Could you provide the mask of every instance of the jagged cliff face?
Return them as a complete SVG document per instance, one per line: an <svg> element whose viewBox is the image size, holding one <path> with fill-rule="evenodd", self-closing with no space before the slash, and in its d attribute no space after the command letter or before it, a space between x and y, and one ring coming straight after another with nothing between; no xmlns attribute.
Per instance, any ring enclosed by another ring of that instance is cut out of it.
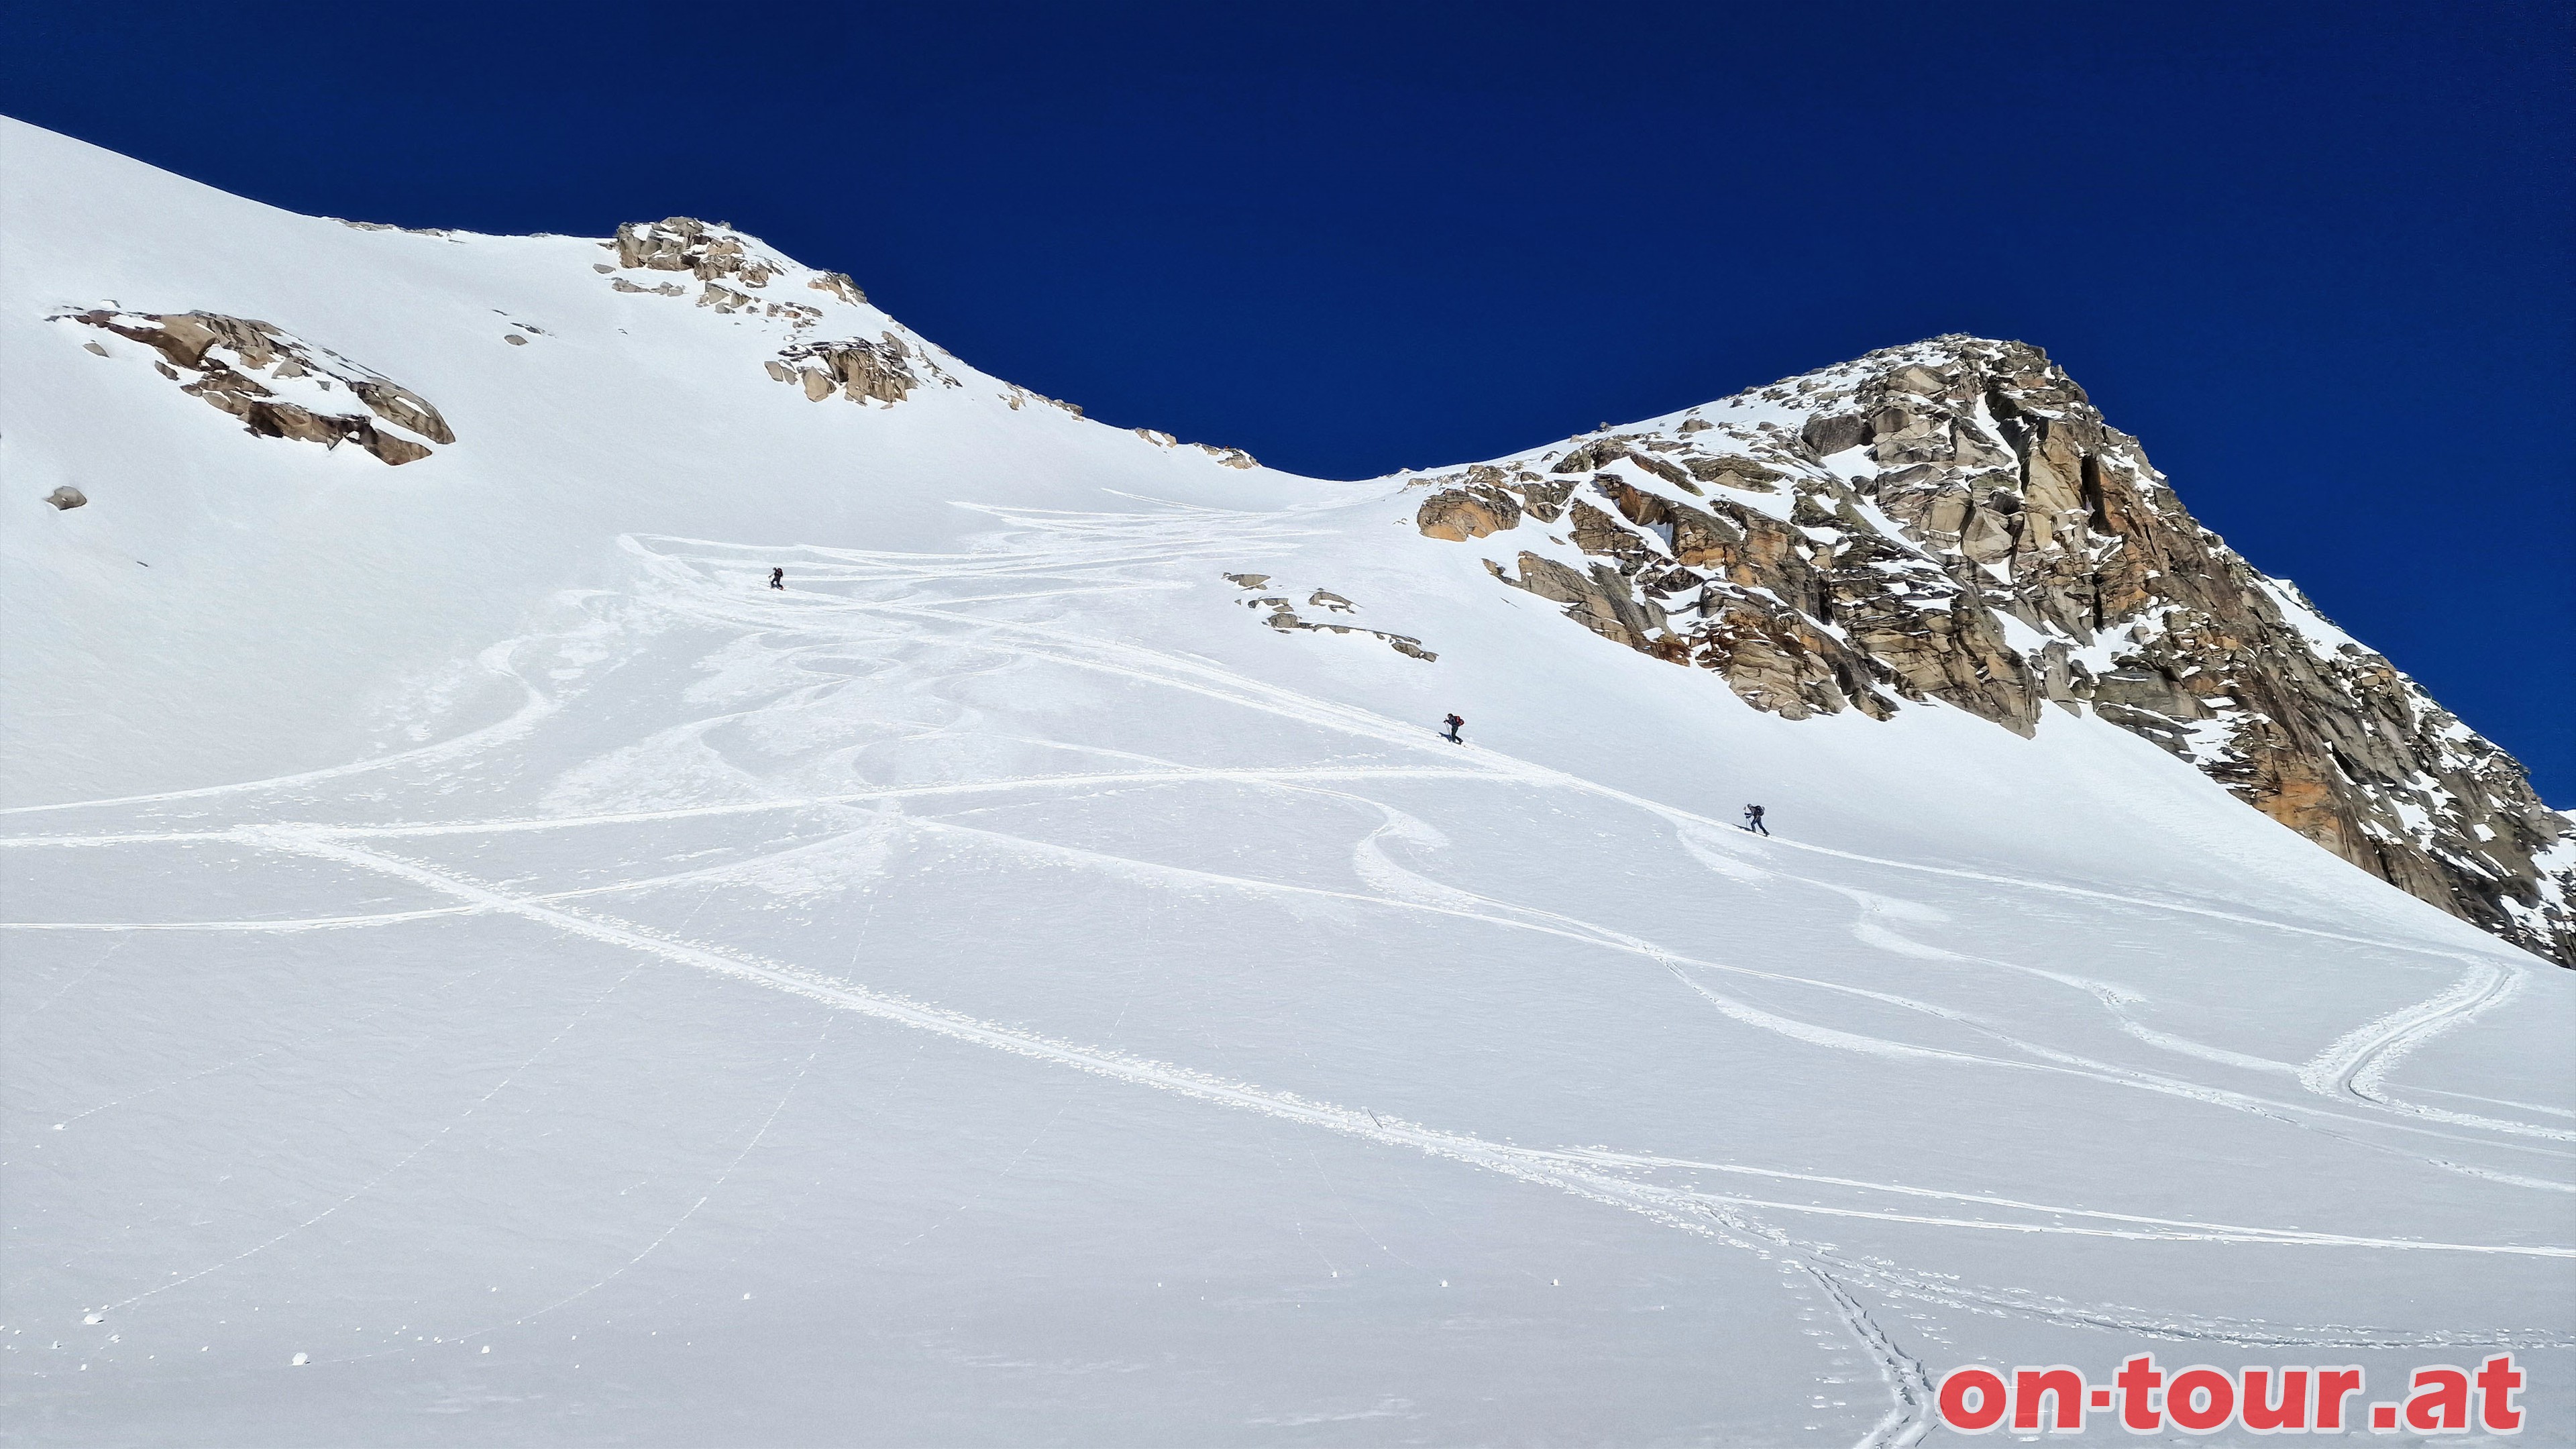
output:
<svg viewBox="0 0 2576 1449"><path fill-rule="evenodd" d="M2187 761L2271 817L2359 867L2557 963L2576 965L2576 827L2535 797L2518 762L2451 716L2386 659L2343 635L2286 582L2266 577L2194 520L2133 438L2106 424L2083 391L2036 347L1949 336L1881 353L1653 423L1430 479L1416 521L1427 536L1495 548L1509 534L1517 557L1486 560L1501 582L1547 597L1606 640L1719 675L1745 703L1795 720L1852 709L1883 719L1909 702L1944 701L2027 736L2049 706L2126 728Z"/></svg>

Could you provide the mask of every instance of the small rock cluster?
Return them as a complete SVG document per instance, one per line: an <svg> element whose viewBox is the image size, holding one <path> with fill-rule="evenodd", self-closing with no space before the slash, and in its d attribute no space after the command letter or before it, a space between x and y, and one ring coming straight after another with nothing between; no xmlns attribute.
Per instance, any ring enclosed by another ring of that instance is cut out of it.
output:
<svg viewBox="0 0 2576 1449"><path fill-rule="evenodd" d="M906 366L913 356L910 348L890 330L874 342L858 339L792 345L764 365L773 380L800 383L808 399L819 402L838 392L853 402L877 401L888 406L902 401L921 380Z"/></svg>
<svg viewBox="0 0 2576 1449"><path fill-rule="evenodd" d="M672 217L659 222L630 222L620 226L614 240L602 245L618 253L618 266L631 271L686 272L711 287L727 281L758 291L789 272L792 265L723 223L707 223L690 217ZM864 294L845 273L816 273L806 285L854 305L866 302ZM728 306L746 305L753 300L733 287L721 288L734 299ZM686 290L674 283L652 289L679 296ZM647 290L626 282L620 290Z"/></svg>
<svg viewBox="0 0 2576 1449"><path fill-rule="evenodd" d="M1286 595L1260 593L1270 585L1270 575L1253 573L1229 573L1223 577L1256 596L1237 600L1248 608L1272 610L1264 622L1280 632L1312 631L1369 635L1384 641L1397 652L1427 662L1436 662L1437 654L1423 648L1420 639L1357 625L1309 621L1298 616L1296 603ZM1344 596L1319 588L1311 592L1306 606L1334 613L1356 613L1357 605Z"/></svg>
<svg viewBox="0 0 2576 1449"><path fill-rule="evenodd" d="M1082 406L1041 394L1015 384L1006 384L1006 390L1000 397L1012 411L1019 411L1026 403L1035 402L1054 407L1076 418L1083 418L1084 412Z"/></svg>
<svg viewBox="0 0 2576 1449"><path fill-rule="evenodd" d="M963 384L939 363L945 352L897 325L876 336L807 341L805 335L828 315L821 306L767 295L768 288L806 274L805 286L847 306L864 305L867 297L843 272L810 273L726 224L672 216L658 222L626 222L602 248L616 253L616 262L594 264L615 291L674 297L689 296L690 287L679 280L634 280L620 273L685 274L699 284L694 305L722 314L785 320L793 340L763 365L772 380L800 387L808 399L819 403L837 395L851 402L892 408L930 379L952 389ZM1015 412L1034 401L1082 418L1081 407L1010 384L999 398ZM1222 466L1245 469L1259 466L1245 450L1195 444ZM1170 434L1139 427L1135 433L1162 448L1181 446Z"/></svg>
<svg viewBox="0 0 2576 1449"><path fill-rule="evenodd" d="M1245 469L1257 467L1257 461L1245 450L1203 443L1187 445L1209 456L1223 466ZM1160 448L1171 449L1181 446L1175 435L1155 429L1140 426L1131 430L1136 436Z"/></svg>
<svg viewBox="0 0 2576 1449"><path fill-rule="evenodd" d="M452 444L456 437L436 408L414 392L330 350L310 345L267 322L203 312L159 316L98 309L48 319L90 327L148 346L160 356L153 366L187 393L239 419L254 435L320 442L329 449L350 441L391 466L430 457L432 444ZM342 391L365 411L340 411L329 406L329 394ZM84 345L95 354L108 355L96 341Z"/></svg>
<svg viewBox="0 0 2576 1449"><path fill-rule="evenodd" d="M598 263L593 269L607 276L613 291L677 297L688 295L688 285L676 279L641 282L616 274L622 269L652 273L687 273L701 285L695 304L727 315L740 312L785 319L793 330L812 326L824 316L820 307L793 300L753 296L798 267L728 227L675 216L659 222L633 222L620 225L615 239L599 245L618 254L616 264ZM865 298L845 275L816 273L807 286L853 304Z"/></svg>
<svg viewBox="0 0 2576 1449"><path fill-rule="evenodd" d="M1461 542L1558 527L1494 576L1554 602L1592 632L1652 656L1713 671L1752 706L1795 720L1850 709L1884 719L1908 701L1942 700L2026 736L2046 705L2101 717L2182 757L2267 814L2364 869L2542 956L2576 965L2576 832L2533 794L2518 763L2447 713L2385 659L2343 638L2287 583L2265 577L2190 516L2134 439L2108 426L2080 388L2035 347L1945 336L1699 408L1670 425L1594 434L1559 450L1435 478L1415 517L1426 537Z"/></svg>
<svg viewBox="0 0 2576 1449"><path fill-rule="evenodd" d="M597 265L616 291L677 297L687 295L688 287L675 279L646 285L616 274L619 270L687 274L700 284L695 304L725 316L739 314L786 321L791 336L801 335L825 319L824 307L797 300L755 294L806 271L724 224L676 216L659 221L621 224L615 239L600 245L617 253L617 263ZM809 400L822 401L838 395L850 401L891 406L906 399L927 374L949 388L962 385L937 362L938 350L922 339L886 329L874 340L856 337L830 341L793 341L763 365L772 380L800 386ZM866 296L845 273L810 273L804 286L844 305L864 305Z"/></svg>

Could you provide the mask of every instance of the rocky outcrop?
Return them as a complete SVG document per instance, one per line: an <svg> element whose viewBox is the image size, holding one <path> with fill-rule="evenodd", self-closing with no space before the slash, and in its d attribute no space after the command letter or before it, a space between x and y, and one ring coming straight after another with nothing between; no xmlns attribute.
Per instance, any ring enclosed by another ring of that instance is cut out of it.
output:
<svg viewBox="0 0 2576 1449"><path fill-rule="evenodd" d="M2108 426L2080 388L2035 347L1946 336L1711 404L1665 424L1586 436L1559 449L1432 479L1415 521L1426 536L1460 542L1566 521L1563 533L1525 548L1496 578L1558 603L1584 628L1644 653L1715 673L1748 705L1795 720L1852 709L1883 719L1907 702L1946 702L2028 736L2046 707L2098 718L2159 744L2288 827L2371 873L2549 959L2576 965L2576 826L2536 798L2515 761L2452 717L2385 659L2343 636L2288 584L2261 574L2191 516L2133 438Z"/></svg>
<svg viewBox="0 0 2576 1449"><path fill-rule="evenodd" d="M632 222L621 225L611 246L618 252L618 264L623 268L690 273L703 283L732 278L748 288L763 288L784 269L782 262L724 223L709 224L690 217L674 217L658 222Z"/></svg>
<svg viewBox="0 0 2576 1449"><path fill-rule="evenodd" d="M1210 444L1200 443L1193 446L1208 454L1222 466L1241 469L1250 469L1258 466L1257 460L1245 450L1237 448L1228 448Z"/></svg>
<svg viewBox="0 0 2576 1449"><path fill-rule="evenodd" d="M820 272L807 282L808 289L820 291L851 305L864 304L867 300L864 293L847 274L834 271Z"/></svg>
<svg viewBox="0 0 2576 1449"><path fill-rule="evenodd" d="M62 485L53 490L44 501L62 512L85 506L88 501L83 491L69 485Z"/></svg>
<svg viewBox="0 0 2576 1449"><path fill-rule="evenodd" d="M821 300L763 294L775 282L787 282L805 269L769 250L764 244L721 223L709 223L686 217L621 224L614 239L599 245L616 254L617 262L594 264L615 292L640 295L687 296L691 287L676 278L656 280L651 274L685 274L699 283L694 305L728 316L740 313L784 320L793 334L815 326L826 316ZM808 273L805 288L851 306L865 303L865 295L845 273ZM621 270L647 273L642 281L619 274Z"/></svg>
<svg viewBox="0 0 2576 1449"><path fill-rule="evenodd" d="M312 346L267 322L202 312L156 316L103 309L59 315L50 320L95 328L141 344L159 354L155 367L184 391L241 420L253 435L315 441L331 449L348 440L391 466L429 457L432 444L454 443L454 433L437 409L416 393L328 349ZM334 406L344 398L362 405L366 412L353 412ZM89 351L105 354L105 349L91 342Z"/></svg>
<svg viewBox="0 0 2576 1449"><path fill-rule="evenodd" d="M1797 611L1755 598L1733 597L1714 601L1691 635L1693 662L1717 672L1746 704L1795 720L1855 708L1873 718L1886 719L1896 706L1874 687L1878 673L1869 657L1850 648Z"/></svg>
<svg viewBox="0 0 2576 1449"><path fill-rule="evenodd" d="M1586 571L1525 551L1518 558L1520 577L1515 579L1488 560L1486 566L1507 583L1563 605L1567 616L1603 637L1636 649L1674 658L1674 650L1660 638L1667 630L1663 611L1652 599L1637 599L1624 576L1607 565L1595 564Z"/></svg>
<svg viewBox="0 0 2576 1449"><path fill-rule="evenodd" d="M678 280L631 280L619 272L685 273L699 284L693 305L720 315L782 320L792 340L762 365L772 380L800 387L810 401L822 402L837 395L851 402L894 406L930 379L950 388L963 386L937 359L948 354L901 328L882 330L876 339L802 340L828 316L823 301L862 306L866 296L845 273L811 273L726 224L675 216L658 222L632 222L620 226L614 239L599 245L616 253L616 264L595 264L616 292L680 297L690 289ZM790 285L798 275L806 276L805 289L825 296L811 301L766 293L773 283ZM1006 399L1015 410L1032 394L1014 388ZM1079 417L1080 409L1056 403Z"/></svg>
<svg viewBox="0 0 2576 1449"><path fill-rule="evenodd" d="M1245 450L1204 443L1187 444L1223 466L1241 469L1258 467L1257 460ZM1138 438L1160 449L1172 450L1183 446L1174 434L1145 426L1139 426L1129 430ZM1004 398L1016 412L1024 399L1031 398L1052 403L1078 417L1083 416L1080 408L1014 387Z"/></svg>
<svg viewBox="0 0 2576 1449"><path fill-rule="evenodd" d="M1056 408L1077 419L1085 417L1082 406L1041 394L1014 384L1006 384L1006 391L1000 396L1012 411L1019 411L1028 402L1035 402Z"/></svg>
<svg viewBox="0 0 2576 1449"><path fill-rule="evenodd" d="M1417 526L1425 536L1459 542L1482 537L1517 526L1523 510L1519 501L1503 489L1482 485L1444 489L1425 499L1417 512Z"/></svg>
<svg viewBox="0 0 2576 1449"><path fill-rule="evenodd" d="M922 381L910 369L913 351L890 330L873 342L861 339L791 345L765 366L773 380L800 383L808 399L819 402L838 393L850 401L861 403L872 400L890 406L903 400Z"/></svg>
<svg viewBox="0 0 2576 1449"><path fill-rule="evenodd" d="M1397 652L1425 662L1435 662L1438 655L1424 648L1419 638L1353 624L1311 621L1298 616L1296 603L1285 595L1262 595L1236 600L1247 608L1270 611L1263 622L1280 633L1325 632L1342 635L1364 635L1380 639ZM1318 587L1311 594L1307 606L1343 614L1356 613L1358 605L1341 595ZM1228 573L1222 576L1246 590L1258 590L1269 585L1270 575L1254 573Z"/></svg>

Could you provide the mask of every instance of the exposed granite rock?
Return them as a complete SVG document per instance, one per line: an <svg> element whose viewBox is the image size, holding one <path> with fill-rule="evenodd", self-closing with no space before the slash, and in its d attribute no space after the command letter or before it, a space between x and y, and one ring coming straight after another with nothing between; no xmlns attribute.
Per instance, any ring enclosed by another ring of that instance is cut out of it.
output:
<svg viewBox="0 0 2576 1449"><path fill-rule="evenodd" d="M1770 493L1779 491L1786 475L1746 458L1730 455L1694 456L1685 459L1683 465L1690 477L1698 482L1743 491Z"/></svg>
<svg viewBox="0 0 2576 1449"><path fill-rule="evenodd" d="M1523 511L1518 500L1500 487L1480 484L1440 490L1425 499L1417 511L1417 528L1428 537L1463 542L1517 526Z"/></svg>
<svg viewBox="0 0 2576 1449"><path fill-rule="evenodd" d="M1877 719L1887 718L1897 707L1871 686L1876 670L1867 656L1855 653L1797 611L1753 597L1734 596L1714 599L1690 634L1689 662L1717 671L1739 697L1755 707L1794 720L1854 707Z"/></svg>
<svg viewBox="0 0 2576 1449"><path fill-rule="evenodd" d="M846 273L827 271L818 274L807 282L809 288L827 293L848 304L857 305L866 303L865 294Z"/></svg>
<svg viewBox="0 0 2576 1449"><path fill-rule="evenodd" d="M872 400L887 406L903 401L922 380L909 369L915 353L889 330L874 342L861 339L793 344L764 366L774 380L800 382L809 401L823 401L837 392L856 404Z"/></svg>
<svg viewBox="0 0 2576 1449"><path fill-rule="evenodd" d="M700 284L694 304L724 316L749 315L785 321L792 336L817 326L826 315L823 306L786 297L756 295L773 284L805 270L766 248L764 244L722 224L675 216L659 222L633 222L621 225L614 240L599 245L617 254L617 264L594 264L594 270L607 275L610 287L621 294L686 296L690 288L679 280L635 280L617 273L621 270L663 274L686 273ZM866 296L845 273L827 272L810 274L806 286L848 305L863 305ZM925 369L950 386L959 384L925 357ZM822 369L838 388L841 379L827 367Z"/></svg>
<svg viewBox="0 0 2576 1449"><path fill-rule="evenodd" d="M1488 561L1488 568L1504 581L1546 599L1567 605L1566 615L1604 637L1642 651L1653 652L1652 639L1664 630L1665 616L1660 605L1650 599L1637 599L1624 577L1607 565L1593 564L1587 573L1526 551L1517 560L1522 575L1516 580Z"/></svg>
<svg viewBox="0 0 2576 1449"><path fill-rule="evenodd" d="M454 434L438 411L415 393L384 378L360 376L350 380L349 386L371 410L381 417L439 444L454 443Z"/></svg>
<svg viewBox="0 0 2576 1449"><path fill-rule="evenodd" d="M1458 542L1515 530L1522 514L1548 525L1566 515L1569 558L1521 551L1514 573L1487 561L1497 579L1557 603L1592 632L1660 658L1710 669L1753 707L1796 719L1853 708L1884 719L1904 701L1944 701L2028 736L2046 704L2118 725L2171 751L2270 816L2369 872L2547 958L2576 965L2576 825L2534 796L2518 763L2443 710L2384 658L2345 638L2287 583L2265 577L2191 517L2133 439L2106 424L2080 388L2035 347L1948 336L1882 353L1703 408L1667 428L1603 429L1558 453L1469 469L1421 505L1422 532Z"/></svg>
<svg viewBox="0 0 2576 1449"><path fill-rule="evenodd" d="M1241 469L1248 469L1258 466L1256 459L1246 451L1238 448L1227 448L1209 444L1201 443L1192 445L1210 455L1223 466Z"/></svg>
<svg viewBox="0 0 2576 1449"><path fill-rule="evenodd" d="M1319 632L1368 635L1385 642L1398 653L1427 662L1436 662L1438 655L1423 648L1418 638L1352 624L1309 621L1297 615L1295 602L1283 595L1266 595L1237 600L1249 608L1271 610L1263 622L1280 633ZM1312 593L1308 606L1325 608L1338 613L1354 613L1357 607L1346 597L1319 588ZM1268 583L1268 574L1229 574L1223 576L1245 588L1256 588Z"/></svg>
<svg viewBox="0 0 2576 1449"><path fill-rule="evenodd" d="M1245 469L1258 466L1257 461L1245 450L1197 442L1190 446L1208 455L1222 466ZM1182 445L1174 434L1140 425L1130 430L1138 437L1161 448L1172 449ZM1036 396L1014 387L1013 394L1005 397L1014 410L1019 409L1023 397ZM1058 403L1078 417L1082 410Z"/></svg>
<svg viewBox="0 0 2576 1449"><path fill-rule="evenodd" d="M620 225L613 244L623 268L689 272L703 283L731 277L747 288L763 288L783 270L781 262L723 223L710 224L689 217L672 217L660 222L632 222Z"/></svg>
<svg viewBox="0 0 2576 1449"><path fill-rule="evenodd" d="M1855 415L1843 414L1834 416L1819 415L1809 419L1803 426L1800 439L1816 457L1826 457L1859 445L1869 437L1870 427L1867 421Z"/></svg>
<svg viewBox="0 0 2576 1449"><path fill-rule="evenodd" d="M1509 491L1520 500L1526 513L1543 523L1554 523L1559 521L1578 481L1571 479L1547 479L1526 470L1518 470L1506 476L1500 469L1482 467L1470 470L1471 481L1483 482Z"/></svg>
<svg viewBox="0 0 2576 1449"><path fill-rule="evenodd" d="M66 511L85 506L88 501L83 491L69 485L60 485L49 494L44 501L62 511Z"/></svg>
<svg viewBox="0 0 2576 1449"><path fill-rule="evenodd" d="M1025 403L1033 401L1057 408L1076 418L1084 417L1083 407L1058 399L1052 398L1014 384L1008 384L1003 399L1014 412L1020 410Z"/></svg>
<svg viewBox="0 0 2576 1449"><path fill-rule="evenodd" d="M162 315L98 310L58 315L50 320L94 327L147 346L160 355L155 369L182 385L181 390L241 420L253 435L315 441L331 449L348 440L391 466L429 457L432 449L422 442L378 426L380 420L436 444L453 444L455 435L437 409L416 393L328 349L315 347L267 322L204 312ZM367 412L338 411L331 406L341 389Z"/></svg>
<svg viewBox="0 0 2576 1449"><path fill-rule="evenodd" d="M1597 470L1629 455L1629 451L1619 439L1605 438L1574 447L1550 471L1559 474L1579 473Z"/></svg>

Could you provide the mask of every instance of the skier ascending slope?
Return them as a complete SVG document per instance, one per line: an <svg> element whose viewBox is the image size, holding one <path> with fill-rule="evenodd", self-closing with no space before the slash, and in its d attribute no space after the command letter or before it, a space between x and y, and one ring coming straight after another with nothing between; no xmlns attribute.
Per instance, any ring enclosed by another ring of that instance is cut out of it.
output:
<svg viewBox="0 0 2576 1449"><path fill-rule="evenodd" d="M773 567L768 586L773 589L783 590L783 567Z"/></svg>
<svg viewBox="0 0 2576 1449"><path fill-rule="evenodd" d="M1453 712L1445 717L1446 732L1443 737L1455 743L1463 743L1461 731L1465 722L1462 717Z"/></svg>
<svg viewBox="0 0 2576 1449"><path fill-rule="evenodd" d="M1769 832L1764 822L1765 807L1757 804L1748 804L1744 809L1745 823L1741 828L1768 836Z"/></svg>

